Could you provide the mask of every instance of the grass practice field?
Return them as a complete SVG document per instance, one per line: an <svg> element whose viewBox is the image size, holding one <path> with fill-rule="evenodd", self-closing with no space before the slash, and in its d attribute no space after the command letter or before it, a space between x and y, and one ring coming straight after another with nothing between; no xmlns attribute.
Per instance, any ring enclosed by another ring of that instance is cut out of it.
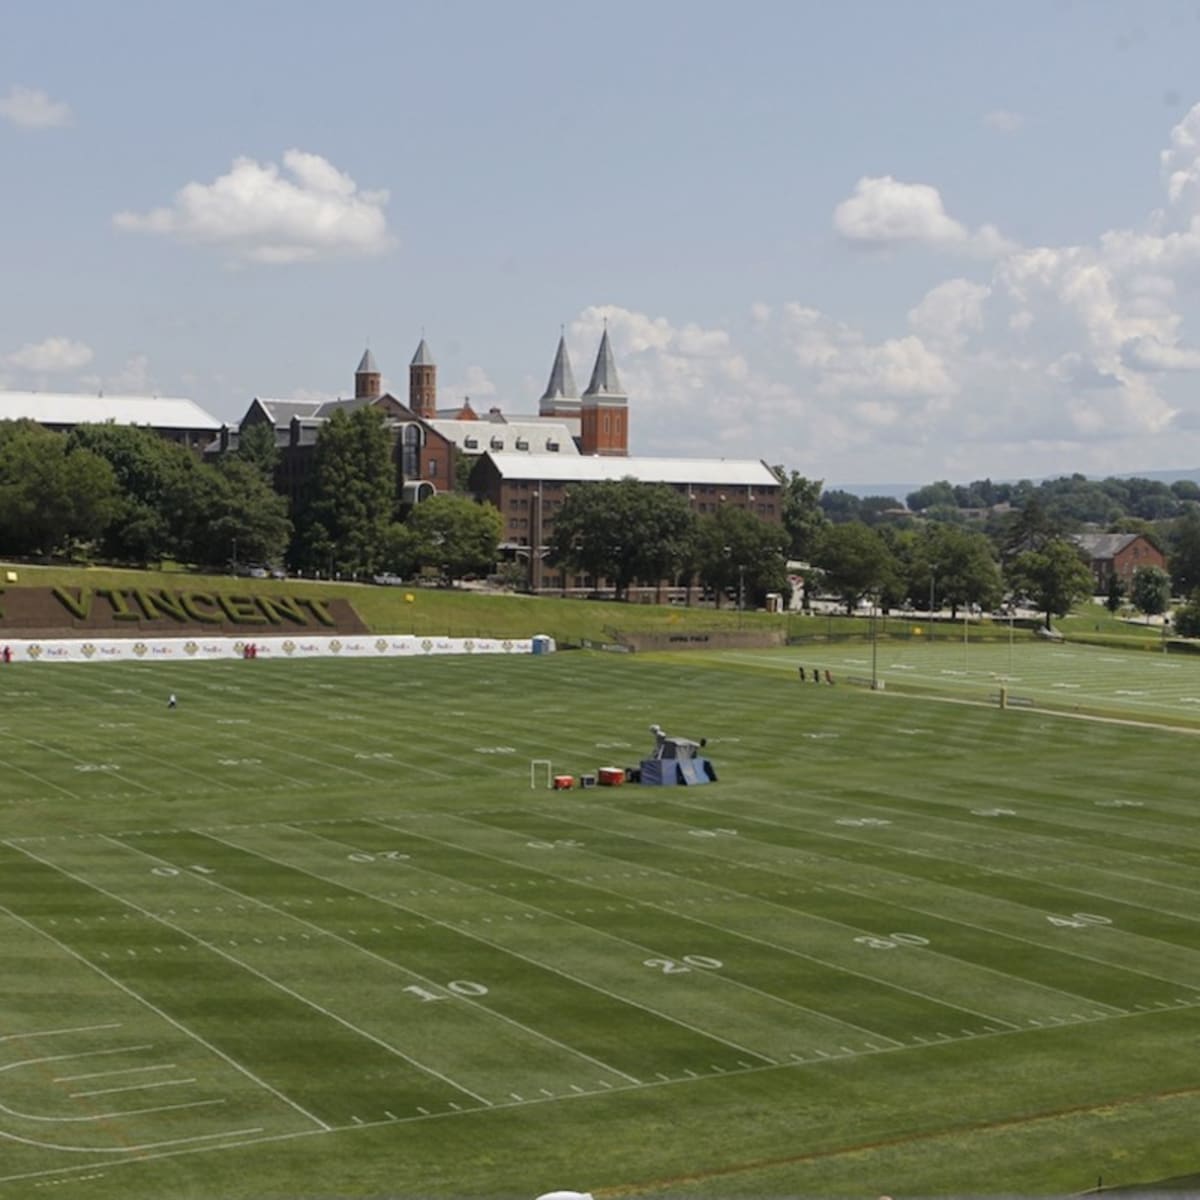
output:
<svg viewBox="0 0 1200 1200"><path fill-rule="evenodd" d="M0 1196L150 1197L514 1196L572 1187L606 1197L1045 1193L1158 1181L1199 1168L1200 889L1194 734L798 682L804 653L661 658L577 653L541 657L0 667ZM1014 652L1022 685L1144 693L1104 700L1137 714L1143 701L1180 715L1200 692L1200 661L1082 650L1028 644ZM707 741L721 781L705 788L530 789L531 758L572 774L636 762L651 747L650 722ZM878 647L880 658L953 692L963 647ZM821 651L835 672L863 674L858 646Z"/></svg>

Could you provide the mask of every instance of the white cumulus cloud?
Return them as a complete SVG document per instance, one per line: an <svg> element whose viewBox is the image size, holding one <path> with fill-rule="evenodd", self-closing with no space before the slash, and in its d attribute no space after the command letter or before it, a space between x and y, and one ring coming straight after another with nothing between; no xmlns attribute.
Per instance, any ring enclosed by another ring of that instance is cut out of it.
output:
<svg viewBox="0 0 1200 1200"><path fill-rule="evenodd" d="M52 101L45 91L14 84L0 101L0 115L16 126L33 129L67 126L71 120L71 109L65 102Z"/></svg>
<svg viewBox="0 0 1200 1200"><path fill-rule="evenodd" d="M37 373L58 373L76 370L90 362L93 357L93 351L87 344L64 337L49 337L39 343L30 343L7 355L4 361L10 366Z"/></svg>
<svg viewBox="0 0 1200 1200"><path fill-rule="evenodd" d="M851 196L836 205L833 217L834 228L841 237L852 244L880 248L914 244L985 257L993 257L1011 249L1011 245L992 225L984 225L974 232L947 213L939 189L928 184L903 182L890 176L860 178Z"/></svg>
<svg viewBox="0 0 1200 1200"><path fill-rule="evenodd" d="M126 231L171 236L185 242L215 247L226 252L233 261L269 264L286 264L349 256L375 256L386 252L394 245L385 214L388 192L360 190L354 180L321 156L291 148L282 156L283 168L240 156L228 172L209 184L190 182L177 192L172 205L140 213L126 211L114 215L115 226Z"/></svg>

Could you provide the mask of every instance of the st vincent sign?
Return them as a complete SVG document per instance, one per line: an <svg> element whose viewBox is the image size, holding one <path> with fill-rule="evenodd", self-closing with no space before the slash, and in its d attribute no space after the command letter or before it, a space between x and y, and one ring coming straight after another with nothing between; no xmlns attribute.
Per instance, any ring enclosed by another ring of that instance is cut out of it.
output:
<svg viewBox="0 0 1200 1200"><path fill-rule="evenodd" d="M254 594L203 589L139 587L127 588L10 588L0 592L0 630L26 628L80 630L109 630L115 633L193 628L215 632L219 627L238 632L290 630L363 632L365 626L346 600L317 597L294 592L275 594Z"/></svg>

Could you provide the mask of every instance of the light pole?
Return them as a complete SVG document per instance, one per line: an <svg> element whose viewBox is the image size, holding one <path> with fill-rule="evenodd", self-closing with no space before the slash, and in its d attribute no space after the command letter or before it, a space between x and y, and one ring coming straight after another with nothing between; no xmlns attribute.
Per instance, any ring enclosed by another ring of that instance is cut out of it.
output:
<svg viewBox="0 0 1200 1200"><path fill-rule="evenodd" d="M739 577L738 602L738 627L741 628L742 624L742 614L744 607L744 565L739 563L738 567Z"/></svg>
<svg viewBox="0 0 1200 1200"><path fill-rule="evenodd" d="M232 573L235 577L237 574L237 540L235 536L232 539L232 559L231 561Z"/></svg>
<svg viewBox="0 0 1200 1200"><path fill-rule="evenodd" d="M1009 653L1008 674L1011 680L1013 669L1014 618L1015 602L1015 597L1010 597L1008 606L1009 624Z"/></svg>
<svg viewBox="0 0 1200 1200"><path fill-rule="evenodd" d="M871 620L872 671L871 690L878 690L877 661L877 630L876 619L878 600L878 595L872 596Z"/></svg>
<svg viewBox="0 0 1200 1200"><path fill-rule="evenodd" d="M934 616L935 588L937 565L936 563L930 563L930 586L929 609L930 640L933 640L935 636Z"/></svg>

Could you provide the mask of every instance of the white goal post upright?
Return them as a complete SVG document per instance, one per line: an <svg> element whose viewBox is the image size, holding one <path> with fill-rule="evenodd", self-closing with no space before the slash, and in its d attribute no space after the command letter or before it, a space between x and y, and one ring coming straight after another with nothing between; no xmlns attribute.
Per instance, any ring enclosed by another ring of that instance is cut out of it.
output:
<svg viewBox="0 0 1200 1200"><path fill-rule="evenodd" d="M537 788L537 773L543 767L545 771L545 788L549 790L552 786L552 767L551 760L547 759L530 759L530 786L531 790Z"/></svg>

